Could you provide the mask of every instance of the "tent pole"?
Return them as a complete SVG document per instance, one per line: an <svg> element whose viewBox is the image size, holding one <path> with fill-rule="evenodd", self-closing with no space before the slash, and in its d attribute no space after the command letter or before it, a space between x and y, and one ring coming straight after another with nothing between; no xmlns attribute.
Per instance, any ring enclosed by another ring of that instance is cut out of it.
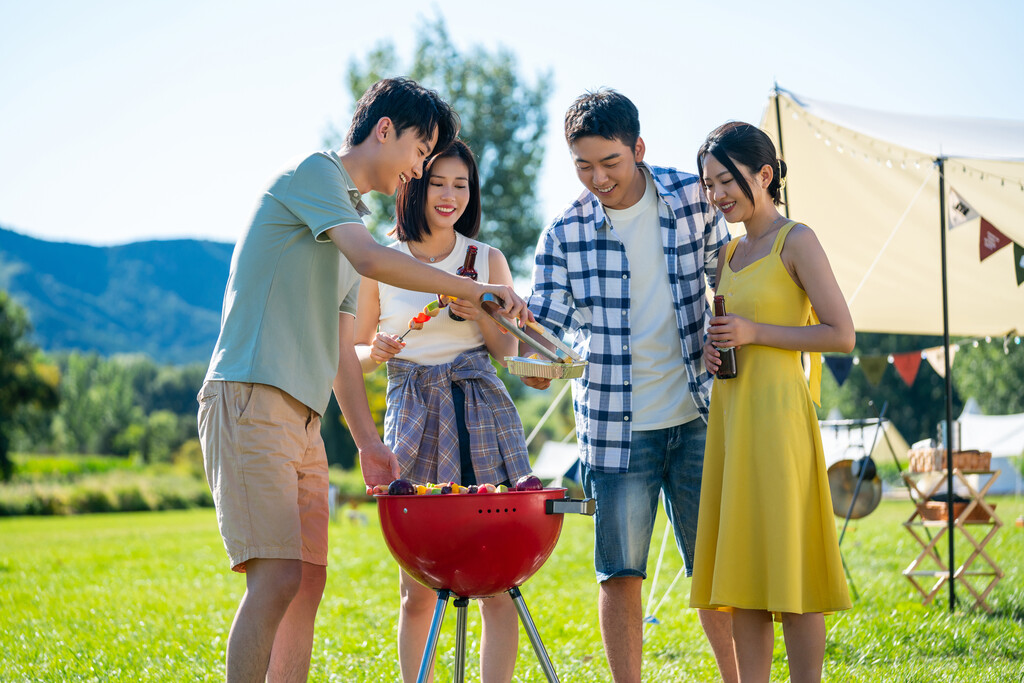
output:
<svg viewBox="0 0 1024 683"><path fill-rule="evenodd" d="M775 113L778 133L779 151L779 157L784 159L783 144L783 133L782 133L778 86L776 81L774 85L774 95ZM783 200L783 208L786 218L790 217L788 194L786 186L782 186Z"/></svg>
<svg viewBox="0 0 1024 683"><path fill-rule="evenodd" d="M947 519L949 578L949 612L954 613L956 600L955 591L954 510L953 490L952 409L952 394L948 300L947 256L946 243L946 198L944 178L944 166L945 158L939 157L936 161L939 172L939 192L941 264L943 312L943 332L945 379L945 423L944 446L946 450L947 488Z"/></svg>

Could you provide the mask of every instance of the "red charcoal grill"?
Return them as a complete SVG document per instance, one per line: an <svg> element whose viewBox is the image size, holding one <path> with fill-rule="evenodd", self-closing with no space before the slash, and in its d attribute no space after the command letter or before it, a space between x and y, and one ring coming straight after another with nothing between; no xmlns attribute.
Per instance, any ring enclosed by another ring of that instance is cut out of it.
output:
<svg viewBox="0 0 1024 683"><path fill-rule="evenodd" d="M509 593L548 681L557 683L558 679L519 588L549 557L560 535L564 513L594 514L593 500L569 500L563 487L536 491L512 491L505 493L441 495L377 495L376 500L384 539L391 553L402 568L418 581L436 591L438 597L417 679L418 683L426 681L435 654L438 636L449 597L453 597L457 612L457 632L454 682L462 683L465 670L466 612L469 599Z"/></svg>

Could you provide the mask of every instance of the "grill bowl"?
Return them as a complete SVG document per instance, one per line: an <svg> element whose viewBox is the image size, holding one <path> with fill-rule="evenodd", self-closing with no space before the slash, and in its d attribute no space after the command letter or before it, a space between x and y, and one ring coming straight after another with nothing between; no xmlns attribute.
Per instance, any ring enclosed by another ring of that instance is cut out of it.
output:
<svg viewBox="0 0 1024 683"><path fill-rule="evenodd" d="M546 514L544 501L564 499L566 488L532 491L483 494L376 496L377 508L386 545L398 564L419 582L435 590L447 589L461 597L478 598L496 595L522 584L540 568L550 555L560 535L563 514Z"/></svg>

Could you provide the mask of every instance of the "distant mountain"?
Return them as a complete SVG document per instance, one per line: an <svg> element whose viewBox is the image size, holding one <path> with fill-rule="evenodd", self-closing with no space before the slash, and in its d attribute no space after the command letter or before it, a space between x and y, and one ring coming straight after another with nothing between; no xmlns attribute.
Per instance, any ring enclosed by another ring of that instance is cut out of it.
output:
<svg viewBox="0 0 1024 683"><path fill-rule="evenodd" d="M233 247L230 243L194 240L146 241L111 247L100 247L38 240L0 227L0 286L28 311L34 328L34 341L45 351L71 350L94 351L104 356L119 353L144 353L160 363L177 364L208 361L219 331L220 309Z"/></svg>

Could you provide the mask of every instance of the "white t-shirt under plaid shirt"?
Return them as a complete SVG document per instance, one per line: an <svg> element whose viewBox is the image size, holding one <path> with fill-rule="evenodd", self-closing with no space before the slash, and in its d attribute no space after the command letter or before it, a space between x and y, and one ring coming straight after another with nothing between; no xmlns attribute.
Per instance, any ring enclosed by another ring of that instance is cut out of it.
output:
<svg viewBox="0 0 1024 683"><path fill-rule="evenodd" d="M630 328L630 268L623 245L612 230L599 200L587 190L542 233L537 247L529 307L542 325L564 335L589 364L581 380L573 380L573 399L580 456L590 467L607 472L624 472L628 468L632 418ZM687 375L687 389L706 421L712 378L702 365L702 349L709 312L705 278L713 287L719 249L730 241L725 221L707 201L695 175L668 168L646 166L657 189L663 250L674 307L674 315ZM680 401L688 394L680 390Z"/></svg>

